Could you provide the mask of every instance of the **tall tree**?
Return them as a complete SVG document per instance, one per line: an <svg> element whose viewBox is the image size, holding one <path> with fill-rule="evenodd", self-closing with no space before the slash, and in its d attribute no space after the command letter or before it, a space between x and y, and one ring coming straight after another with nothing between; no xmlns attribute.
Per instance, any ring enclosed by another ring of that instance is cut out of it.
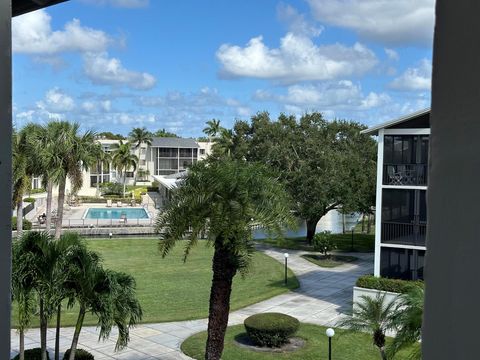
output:
<svg viewBox="0 0 480 360"><path fill-rule="evenodd" d="M220 120L214 119L213 119L206 122L206 126L203 130L203 134L204 133L211 139L215 138L220 133L222 128L220 124Z"/></svg>
<svg viewBox="0 0 480 360"><path fill-rule="evenodd" d="M366 332L372 335L373 343L379 350L382 360L387 360L386 347L386 332L393 329L393 317L395 313L395 303L386 301L385 298L385 294L373 298L366 296L362 296L360 301L354 305L352 316L343 318L337 325L356 332Z"/></svg>
<svg viewBox="0 0 480 360"><path fill-rule="evenodd" d="M131 152L131 144L128 142L124 143L121 139L118 144L114 144L112 147L113 151L112 156L112 164L115 168L120 176L123 176L123 197L125 197L126 189L126 172L131 169L136 170L138 161L138 157Z"/></svg>
<svg viewBox="0 0 480 360"><path fill-rule="evenodd" d="M141 155L140 153L141 149L141 145L144 144L151 145L152 143L153 137L152 133L148 131L145 127L141 128L133 128L129 135L130 142L133 144L136 149L138 149L138 158L140 159ZM143 170L140 165L139 163L139 170Z"/></svg>
<svg viewBox="0 0 480 360"><path fill-rule="evenodd" d="M360 207L367 208L373 206L375 179L375 143L370 137L359 133L366 127L355 122L337 121L327 122L320 113L306 113L298 120L293 116L280 115L277 121L271 121L268 113L259 113L252 118L250 132L244 131L243 137L248 145L247 159L268 164L276 170L294 200L296 214L307 222L307 240L312 241L318 221L331 210L343 207L357 212ZM238 136L235 132L234 138Z"/></svg>
<svg viewBox="0 0 480 360"><path fill-rule="evenodd" d="M216 160L212 159L200 162L191 167L180 187L174 191L172 199L157 219L156 228L161 235L160 250L163 256L167 255L178 239L188 238L188 243L185 249L185 260L201 234L208 232L208 243L214 247L214 255L212 261L213 276L210 297L208 335L205 358L209 360L219 360L223 351L225 333L228 322L232 281L237 272L245 274L248 269L254 247L252 236L252 226L260 225L280 234L283 225L292 223L289 200L281 184L261 165L223 158Z"/></svg>
<svg viewBox="0 0 480 360"><path fill-rule="evenodd" d="M26 191L30 188L31 184L32 167L31 162L32 156L25 131L19 131L21 132L13 131L12 148L12 186L13 184L12 201L13 205L16 209L17 233L20 235L23 230L23 197Z"/></svg>
<svg viewBox="0 0 480 360"><path fill-rule="evenodd" d="M160 129L153 133L154 138L155 137L171 137L178 138L178 135L172 132L170 132L165 129Z"/></svg>
<svg viewBox="0 0 480 360"><path fill-rule="evenodd" d="M101 174L103 173L105 168L109 170L110 169L110 165L112 161L112 158L109 152L104 151L104 150L100 144L97 144L95 151L96 153L95 158L96 156L97 161L95 165L96 167L97 176L96 189L96 195L99 196L100 194L100 183L102 182L101 178Z"/></svg>
<svg viewBox="0 0 480 360"><path fill-rule="evenodd" d="M66 183L67 178L69 179L72 187L71 191L74 193L81 188L83 181L82 171L87 169L96 162L97 144L95 138L95 132L87 131L82 134L79 133L80 124L63 121L52 121L47 126L47 131L56 141L52 144L48 144L40 153L46 164L49 164L53 170L54 178L58 179L59 188L58 193L57 216L55 231L55 238L59 239L62 229L63 213L65 197Z"/></svg>

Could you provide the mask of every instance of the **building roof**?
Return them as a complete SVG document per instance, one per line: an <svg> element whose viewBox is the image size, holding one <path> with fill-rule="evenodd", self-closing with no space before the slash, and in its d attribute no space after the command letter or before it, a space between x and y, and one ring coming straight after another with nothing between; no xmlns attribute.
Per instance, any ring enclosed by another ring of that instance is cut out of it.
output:
<svg viewBox="0 0 480 360"><path fill-rule="evenodd" d="M158 175L153 175L154 180L158 181L161 184L166 188L169 189L173 189L177 187L183 179L183 176L185 176L185 172L181 173L178 173L166 176Z"/></svg>
<svg viewBox="0 0 480 360"><path fill-rule="evenodd" d="M388 128L403 127L399 125L401 125L406 122L411 121L423 117L428 116L430 112L430 108L426 108L404 116L376 125L365 130L361 131L361 133L372 135L378 135L378 130ZM412 127L417 127L416 125Z"/></svg>
<svg viewBox="0 0 480 360"><path fill-rule="evenodd" d="M190 138L185 138L165 137L153 137L151 146L154 147L167 147L192 148L199 148L199 146L195 140Z"/></svg>
<svg viewBox="0 0 480 360"><path fill-rule="evenodd" d="M12 0L12 15L13 17L21 15L26 13L44 8L53 5L67 1L68 0Z"/></svg>

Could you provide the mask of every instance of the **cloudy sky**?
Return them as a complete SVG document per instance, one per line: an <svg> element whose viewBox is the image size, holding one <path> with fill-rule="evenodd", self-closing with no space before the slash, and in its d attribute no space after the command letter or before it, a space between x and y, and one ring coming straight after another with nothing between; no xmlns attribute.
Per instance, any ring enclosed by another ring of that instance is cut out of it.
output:
<svg viewBox="0 0 480 360"><path fill-rule="evenodd" d="M434 0L228 0L149 0L73 0L54 7L15 18L13 24L14 80L14 119L17 127L30 121L43 122L52 119L66 119L80 122L85 129L126 133L133 127L144 126L153 131L164 128L184 136L200 136L205 122L212 118L220 119L223 125L229 127L237 119L247 119L258 111L268 111L275 117L282 112L299 115L307 111L322 111L327 119L340 118L358 121L371 125L429 106L434 10Z"/></svg>

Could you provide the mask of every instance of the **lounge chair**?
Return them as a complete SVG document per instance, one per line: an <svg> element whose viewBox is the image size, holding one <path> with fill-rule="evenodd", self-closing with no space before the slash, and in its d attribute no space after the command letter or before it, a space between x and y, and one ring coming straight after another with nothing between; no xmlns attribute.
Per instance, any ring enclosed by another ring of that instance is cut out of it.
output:
<svg viewBox="0 0 480 360"><path fill-rule="evenodd" d="M117 207L122 207L122 202L121 201L117 201Z"/></svg>
<svg viewBox="0 0 480 360"><path fill-rule="evenodd" d="M107 200L107 205L105 206L109 207L112 207L112 200L110 199Z"/></svg>

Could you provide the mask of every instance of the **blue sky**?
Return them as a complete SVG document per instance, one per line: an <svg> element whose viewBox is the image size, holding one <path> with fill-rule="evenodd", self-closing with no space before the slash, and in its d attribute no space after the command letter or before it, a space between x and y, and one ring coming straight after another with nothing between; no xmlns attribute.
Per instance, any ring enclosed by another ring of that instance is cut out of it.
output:
<svg viewBox="0 0 480 360"><path fill-rule="evenodd" d="M182 1L148 0L74 0L16 18L13 24L14 77L14 119L17 127L30 121L43 122L53 119L65 119L80 122L85 129L128 133L132 127L144 126L153 131L163 128L183 136L201 136L204 123L211 118L219 118L224 126L230 127L236 119L248 119L258 111L269 111L274 118L281 112L298 115L308 111L321 111L327 119L340 118L358 121L370 125L429 106L430 96L431 58L434 15L434 0L299 0L283 1L265 0L186 0Z"/></svg>

